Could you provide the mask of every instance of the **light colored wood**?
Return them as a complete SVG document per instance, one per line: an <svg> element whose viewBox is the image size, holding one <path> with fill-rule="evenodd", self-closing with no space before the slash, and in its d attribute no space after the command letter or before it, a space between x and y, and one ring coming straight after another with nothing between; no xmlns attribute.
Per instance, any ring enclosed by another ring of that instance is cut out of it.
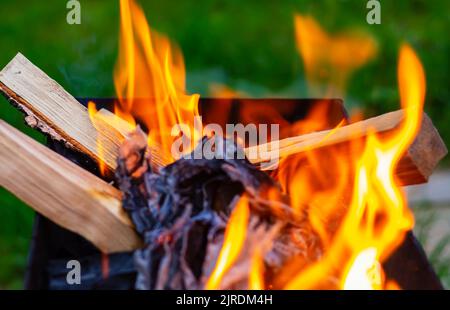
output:
<svg viewBox="0 0 450 310"><path fill-rule="evenodd" d="M87 109L57 83L22 55L18 53L0 73L0 91L11 101L27 114L27 121L32 127L37 127L45 133L49 134L55 139L64 141L67 145L88 155L98 161L101 156L107 167L114 170L116 166L116 158L119 146L123 138L121 134L105 123L100 121L92 125ZM98 143L102 144L102 149L98 150Z"/></svg>
<svg viewBox="0 0 450 310"><path fill-rule="evenodd" d="M135 126L134 126L110 111L105 109L100 109L100 110L96 112L95 117L109 124L117 130L121 135L125 137L129 135L135 128Z"/></svg>
<svg viewBox="0 0 450 310"><path fill-rule="evenodd" d="M129 131L134 127L103 108L90 117L87 108L82 105L56 82L22 55L18 53L0 73L0 90L9 100L26 114L26 121L30 126L39 130L57 140L65 142L66 146L86 154L98 162L101 160L109 170L114 171L117 165L118 149ZM160 153L153 146L151 161L157 167L166 165L171 161L162 157Z"/></svg>
<svg viewBox="0 0 450 310"><path fill-rule="evenodd" d="M355 139L366 136L369 130L373 130L378 133L385 132L397 128L400 124L403 118L403 110L399 110L348 125L333 129L315 132L287 138L278 141L278 145L272 142L265 145L261 145L249 148L245 151L250 152L262 147L267 148L266 150L279 149L282 156L287 156L310 149L316 149L320 147L336 144L347 141L350 139ZM261 157L252 161L257 164L262 161Z"/></svg>
<svg viewBox="0 0 450 310"><path fill-rule="evenodd" d="M248 155L251 152L258 153L258 148L262 148L269 151L265 158L277 157L281 158L310 151L326 151L328 147L349 143L354 140L366 137L370 131L375 132L379 135L386 135L391 133L399 127L403 119L404 114L402 109L348 125L333 129L292 137L278 141L279 146L275 143L270 143L249 148L245 150ZM421 127L414 141L403 156L399 163L396 171L396 175L402 185L411 185L427 182L429 177L439 162L448 152L444 143L429 117L424 113ZM248 159L255 164L260 164L265 160L262 156Z"/></svg>
<svg viewBox="0 0 450 310"><path fill-rule="evenodd" d="M119 190L30 138L4 122L0 119L0 185L17 196L35 210L61 226L81 235L98 247L101 251L108 253L132 250L141 246L141 241L135 230L128 216L121 206L121 194Z"/></svg>

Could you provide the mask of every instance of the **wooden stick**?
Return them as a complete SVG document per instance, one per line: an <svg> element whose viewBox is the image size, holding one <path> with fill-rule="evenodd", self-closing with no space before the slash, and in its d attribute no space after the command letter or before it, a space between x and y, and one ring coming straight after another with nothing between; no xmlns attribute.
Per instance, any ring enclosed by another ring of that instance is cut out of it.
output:
<svg viewBox="0 0 450 310"><path fill-rule="evenodd" d="M245 149L247 154L254 153L258 154L259 148L269 151L265 158L273 156L278 156L281 158L310 151L317 150L326 151L328 147L348 143L357 139L365 138L370 131L375 132L379 135L388 135L398 128L403 120L404 114L403 110L396 111L338 128L292 137L278 141L278 145L272 142L265 145L261 145ZM411 185L427 182L429 177L439 162L447 153L447 149L444 143L429 117L424 112L421 127L414 141L403 156L396 170L396 174L402 185ZM258 164L266 160L260 156L255 158L250 158L251 163Z"/></svg>
<svg viewBox="0 0 450 310"><path fill-rule="evenodd" d="M318 147L322 147L348 141L350 139L357 139L366 136L369 130L379 133L390 131L398 127L403 119L403 111L401 110L388 113L348 125L333 129L315 132L287 138L278 141L278 144L273 142L253 147L247 149L247 152L254 151L259 148L266 148L269 150L275 150L278 148L285 157L299 152L303 152L309 149L317 149ZM259 158L254 160L255 164L263 160Z"/></svg>
<svg viewBox="0 0 450 310"><path fill-rule="evenodd" d="M128 216L121 207L121 194L119 190L30 138L4 122L0 120L0 185L4 187L37 211L63 227L81 235L98 247L101 251L108 253L132 250L141 246L141 242Z"/></svg>
<svg viewBox="0 0 450 310"><path fill-rule="evenodd" d="M447 148L430 118L424 113L422 120L421 128L418 133L413 143L409 147L407 151L403 156L398 165L395 173L402 185L409 185L426 183L441 159L445 157L448 152Z"/></svg>
<svg viewBox="0 0 450 310"><path fill-rule="evenodd" d="M65 142L66 146L87 154L96 161L103 161L108 169L114 171L117 165L116 161L118 153L118 149L124 138L123 132L110 125L101 117L97 118L92 122L86 107L81 104L58 84L22 55L18 53L0 73L0 90L6 98L26 114L26 121L30 126L39 130L57 140ZM166 163L160 157L156 151L153 157L158 166Z"/></svg>
<svg viewBox="0 0 450 310"><path fill-rule="evenodd" d="M129 128L123 121L118 121L105 110L99 110L94 126L89 118L86 108L81 105L59 85L19 53L0 73L0 91L12 102L17 105L28 115L26 120L32 127L36 127L56 139L65 141L69 146L87 154L97 161L103 159L107 167L114 171L119 147ZM403 117L403 111L396 111L333 130L331 135L329 131L322 131L285 139L279 141L279 155L283 157L311 150L322 149L326 152L326 147L343 143L366 136L370 128L378 132L387 134L398 127ZM397 174L402 184L409 185L426 182L437 164L447 153L445 145L428 117L424 115L422 126L414 142L404 156L397 170ZM162 157L156 146L153 146L151 161L157 167L165 165L171 161ZM250 158L251 162L258 164L268 159L262 157ZM250 153L253 148L246 148L246 154ZM268 144L268 150L272 149L273 144Z"/></svg>

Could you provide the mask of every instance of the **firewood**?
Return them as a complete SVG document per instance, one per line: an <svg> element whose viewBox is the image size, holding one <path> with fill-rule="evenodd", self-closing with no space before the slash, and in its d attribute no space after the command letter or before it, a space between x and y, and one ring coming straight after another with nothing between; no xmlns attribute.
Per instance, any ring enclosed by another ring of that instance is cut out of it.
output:
<svg viewBox="0 0 450 310"><path fill-rule="evenodd" d="M96 118L95 123L91 121L86 107L81 104L55 81L49 77L19 52L14 58L0 73L0 90L11 103L16 106L26 114L26 121L28 125L41 131L56 140L64 142L66 146L87 154L96 161L102 160L109 169L113 171L116 167L116 160L119 147L124 140L123 132L111 126L101 117ZM159 164L165 164L158 160L158 153L153 158Z"/></svg>
<svg viewBox="0 0 450 310"><path fill-rule="evenodd" d="M0 120L0 185L14 194L38 212L60 225L72 231L81 235L98 247L103 252L108 253L131 250L141 246L141 240L134 230L134 226L121 206L121 194L119 190L30 138L4 122Z"/></svg>
<svg viewBox="0 0 450 310"><path fill-rule="evenodd" d="M339 145L348 144L357 139L365 138L370 131L375 132L380 136L387 135L391 133L399 127L403 119L404 114L403 110L398 110L338 128L288 138L278 141L278 146L274 143L269 143L266 145L261 145L246 149L246 153L254 152L258 148L266 149L275 156L282 158L292 155L300 154L304 152L322 150L326 151L328 147ZM423 183L427 182L429 177L439 162L447 153L447 149L444 143L429 117L424 112L421 127L414 141L403 156L396 170L396 175L399 179L402 185L410 185ZM251 163L258 164L265 160L260 157L254 159L250 158Z"/></svg>
<svg viewBox="0 0 450 310"><path fill-rule="evenodd" d="M86 109L58 84L19 53L0 73L0 90L12 103L16 105L27 114L26 120L29 125L37 128L55 139L64 141L69 146L87 154L97 161L102 158L108 168L114 172L119 147L127 131L127 125L117 119L108 117L106 110L100 110L98 119L93 126ZM403 111L396 111L336 129L331 136L329 131L322 131L289 138L279 141L279 150L280 158L312 150L321 150L326 151L328 147L338 144L345 144L352 140L365 137L370 129L380 133L388 134L397 128L401 122L403 115ZM396 172L400 182L404 185L418 184L426 182L437 164L447 153L446 147L430 119L424 114L421 128L415 140L402 159ZM152 151L152 165L160 167L165 165L171 161L161 157L158 147L154 145ZM267 159L261 157L251 158L251 163L258 164ZM246 148L246 154L250 152L252 148ZM101 150L97 147L101 143Z"/></svg>

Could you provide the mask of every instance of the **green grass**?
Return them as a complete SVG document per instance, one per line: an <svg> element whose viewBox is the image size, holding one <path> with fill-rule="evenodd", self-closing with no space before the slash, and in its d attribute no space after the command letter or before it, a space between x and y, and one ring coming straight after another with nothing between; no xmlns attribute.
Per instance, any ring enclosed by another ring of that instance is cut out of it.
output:
<svg viewBox="0 0 450 310"><path fill-rule="evenodd" d="M21 203L12 195L2 188L0 191L0 203L1 207L0 214L1 219L0 222L0 288L16 289L21 288L23 275L26 264L27 254L32 225L32 212L28 207Z"/></svg>
<svg viewBox="0 0 450 310"><path fill-rule="evenodd" d="M443 206L432 205L428 203L422 203L413 208L416 218L416 222L414 231L418 239L427 251L428 256L436 272L439 276L442 283L446 289L450 289L450 254L449 250L450 242L450 234L438 235L432 235L433 231L433 227L439 219L440 215L439 208Z"/></svg>
<svg viewBox="0 0 450 310"><path fill-rule="evenodd" d="M304 84L302 63L295 49L293 18L295 12L312 15L331 32L357 28L369 33L377 40L379 48L378 57L355 74L350 81L346 101L348 107L361 106L367 115L378 114L399 108L396 78L396 66L398 49L402 41L410 42L423 61L426 70L428 87L426 108L446 142L450 141L450 113L448 72L450 51L448 38L450 2L445 0L437 1L415 0L382 1L382 24L370 26L366 22L366 1L360 0L285 1L237 0L218 1L192 0L188 1L145 1L144 8L151 26L167 35L179 44L185 56L189 91L207 95L210 82L221 83L255 96L307 96ZM96 97L113 96L112 71L117 52L119 10L117 1L82 1L82 25L67 25L65 0L28 1L2 0L0 6L3 13L0 22L0 67L4 66L19 50L75 96L84 97ZM20 287L33 213L5 190L0 190L0 287ZM44 138L24 126L22 115L0 98L0 117L16 127L42 142Z"/></svg>

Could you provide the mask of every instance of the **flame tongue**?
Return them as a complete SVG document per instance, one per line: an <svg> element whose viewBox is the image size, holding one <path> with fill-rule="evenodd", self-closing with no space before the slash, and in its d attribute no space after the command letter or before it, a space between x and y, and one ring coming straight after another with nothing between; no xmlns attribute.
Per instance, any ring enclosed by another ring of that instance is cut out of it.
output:
<svg viewBox="0 0 450 310"><path fill-rule="evenodd" d="M327 88L325 94L331 96L342 95L345 89L346 83L352 72L366 63L374 57L377 51L376 43L369 35L343 33L336 36L332 36L325 32L317 22L312 17L296 14L295 19L296 41L297 47L304 62L306 77L310 85L317 91L318 84L324 83ZM325 95L321 91L319 95Z"/></svg>
<svg viewBox="0 0 450 310"><path fill-rule="evenodd" d="M220 286L220 282L223 276L237 258L245 241L248 222L250 212L247 198L243 195L238 201L229 219L224 236L224 240L223 245L216 263L216 265L206 284L206 289L218 289Z"/></svg>
<svg viewBox="0 0 450 310"><path fill-rule="evenodd" d="M121 14L119 56L114 75L114 81L117 95L119 99L119 104L116 108L116 113L124 119L133 121L138 118L149 129L149 144L158 144L165 157L171 158L170 150L173 139L170 134L174 124L185 124L194 131L194 117L198 115L198 95L187 95L185 87L185 71L183 58L181 52L165 37L149 29L143 10L133 1L121 0L120 5ZM193 141L193 146L198 141Z"/></svg>
<svg viewBox="0 0 450 310"><path fill-rule="evenodd" d="M378 289L387 287L381 264L403 240L405 233L413 227L413 217L406 205L404 194L394 176L395 169L401 157L413 140L420 126L425 90L425 81L423 68L413 50L405 44L400 51L398 70L398 77L401 101L405 114L403 123L396 132L386 137L379 137L374 133L369 135L354 161L349 158L340 161L340 165L347 165L354 172L354 184L349 207L335 235L329 237L323 223L310 219L316 231L326 232L321 234L322 239L328 238L333 242L324 242L325 248L325 256L319 261L299 273L287 284L285 288L311 288L318 287L330 274L338 274L340 288L365 288ZM322 193L311 189L311 198ZM339 187L334 187L338 195L344 196L344 192L339 192ZM349 156L338 152L332 156ZM325 212L326 208L321 207L317 212ZM355 166L351 167L353 161Z"/></svg>
<svg viewBox="0 0 450 310"><path fill-rule="evenodd" d="M366 259L366 263L372 259L372 266L388 257L404 238L404 234L413 227L413 217L406 204L404 195L394 177L394 171L401 157L416 135L421 123L423 105L425 94L425 76L423 68L415 53L408 45L401 46L398 69L398 78L401 103L405 113L405 118L400 128L395 134L383 140L371 135L368 141L365 151L358 165L357 186L355 190L350 212L354 212L363 218L370 221L358 232L363 238L359 242L358 247L373 246L376 250L372 258ZM348 272L343 286L352 285L352 270L354 263ZM373 282L372 289L380 286ZM356 233L348 228L348 233ZM355 251L358 255L357 259L361 258L360 254Z"/></svg>

